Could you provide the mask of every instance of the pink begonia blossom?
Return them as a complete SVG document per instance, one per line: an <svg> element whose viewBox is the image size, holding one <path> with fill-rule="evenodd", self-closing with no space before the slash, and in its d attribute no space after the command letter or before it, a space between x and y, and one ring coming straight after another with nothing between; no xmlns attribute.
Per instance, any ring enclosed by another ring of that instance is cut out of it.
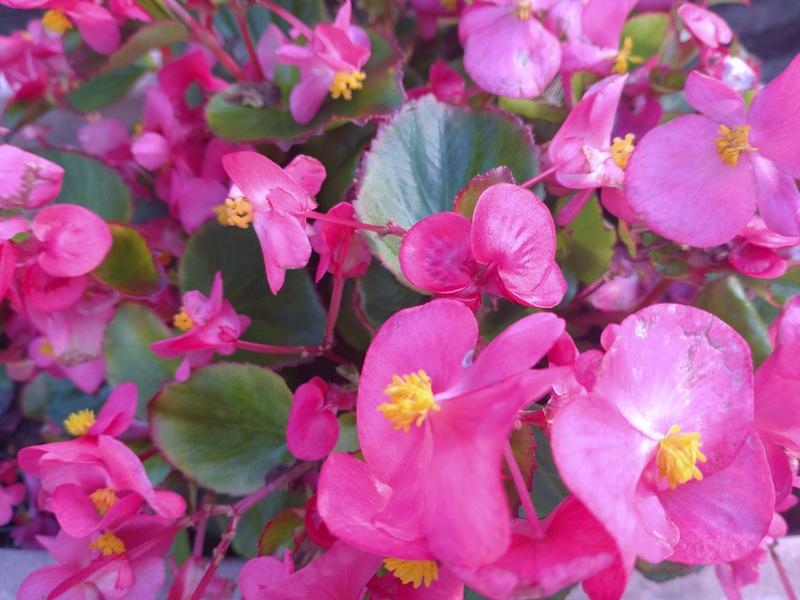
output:
<svg viewBox="0 0 800 600"><path fill-rule="evenodd" d="M528 306L551 307L560 302L566 290L566 283L555 260L556 241L554 224L548 208L530 190L511 184L495 184L480 195L471 220L460 214L452 212L435 214L419 222L404 236L400 251L400 262L405 275L414 286L437 294L460 299L475 311L480 304L482 291Z"/></svg>
<svg viewBox="0 0 800 600"><path fill-rule="evenodd" d="M315 279L318 283L327 271L337 277L353 278L362 276L367 272L371 259L371 254L365 238L358 234L356 230L352 227L328 221L317 220L313 226L314 233L310 238L311 246L320 256ZM355 211L351 203L342 202L333 206L327 213L330 216L350 221L356 221Z"/></svg>
<svg viewBox="0 0 800 600"><path fill-rule="evenodd" d="M309 261L312 248L306 232L306 213L317 207L313 198L319 191L326 174L323 165L316 159L302 155L296 156L284 170L265 156L252 152L244 151L225 155L222 159L223 166L236 187L226 202L226 224L246 228L252 224L261 246L268 281L272 292L277 294L283 286L286 270L304 267Z"/></svg>
<svg viewBox="0 0 800 600"><path fill-rule="evenodd" d="M362 29L351 24L351 1L347 0L339 9L334 22L316 25L312 31L303 31L309 38L305 46L300 46L286 42L277 51L278 60L282 63L298 67L300 71L300 82L293 87L290 97L290 110L293 117L299 124L307 124L314 118L329 94L334 100L341 98L348 102L354 93L362 88L366 76L362 69L370 57L371 47L369 38Z"/></svg>
<svg viewBox="0 0 800 600"><path fill-rule="evenodd" d="M87 45L100 54L110 54L119 48L121 38L118 26L112 14L105 8L93 2L82 0L1 0L0 4L17 9L48 9L42 18L42 23L44 27L58 33L63 33L75 27L79 30Z"/></svg>
<svg viewBox="0 0 800 600"><path fill-rule="evenodd" d="M499 560L471 571L460 569L455 570L473 590L493 598L540 597L549 596L580 581L589 580L589 589L592 584L590 578L602 572L618 568L618 554L614 542L597 519L591 515L579 501L570 496L559 504L542 523L543 534L538 539L532 535L527 522L515 521L510 548ZM613 590L607 589L608 598L613 596Z"/></svg>
<svg viewBox="0 0 800 600"><path fill-rule="evenodd" d="M41 207L56 198L61 190L65 170L59 165L40 157L10 145L0 145L0 208L7 209L16 209L23 208L32 209Z"/></svg>
<svg viewBox="0 0 800 600"><path fill-rule="evenodd" d="M209 565L210 561L194 556L189 556L175 575L167 595L167 600L185 600L192 597ZM199 600L228 600L234 597L236 586L235 581L221 577L212 577Z"/></svg>
<svg viewBox="0 0 800 600"><path fill-rule="evenodd" d="M334 448L338 439L339 427L336 415L337 408L350 408L352 404L349 394L339 391L319 377L314 377L308 382L299 386L294 394L286 431L288 449L296 457L303 460L319 460L325 458Z"/></svg>
<svg viewBox="0 0 800 600"><path fill-rule="evenodd" d="M252 321L247 317L237 314L230 302L224 298L222 275L217 271L208 297L196 290L186 292L183 296L183 304L180 311L174 316L174 325L185 333L176 337L154 342L150 347L155 354L164 358L172 358L183 357L183 361L174 375L178 381L184 381L188 378L193 367L204 366L210 362L214 354L229 355L235 353L237 340Z"/></svg>
<svg viewBox="0 0 800 600"><path fill-rule="evenodd" d="M72 537L63 530L54 538L39 536L38 540L55 558L58 564L39 568L30 573L22 583L17 593L17 600L40 600L47 596L66 580L102 558L114 556L114 560L94 571L60 597L71 600L89 600L95 598L119 600L137 600L145 598L156 598L166 579L165 561L163 557L169 550L175 534L170 521L156 516L139 515L131 518L116 529L93 539ZM146 546L146 551L128 554L128 550Z"/></svg>
<svg viewBox="0 0 800 600"><path fill-rule="evenodd" d="M62 40L51 36L39 19L31 19L24 31L14 31L10 36L0 36L0 71L14 93L9 102L37 100L49 92L58 97L64 90L64 82L63 78L71 74L71 69L65 58Z"/></svg>
<svg viewBox="0 0 800 600"><path fill-rule="evenodd" d="M691 3L685 3L679 7L677 13L686 27L696 39L708 48L715 49L722 45L727 45L732 41L733 33L730 27L724 19L712 11Z"/></svg>
<svg viewBox="0 0 800 600"><path fill-rule="evenodd" d="M13 508L21 503L25 499L27 491L23 483L14 483L6 486L0 484L0 526L6 525L12 520L13 514Z"/></svg>
<svg viewBox="0 0 800 600"><path fill-rule="evenodd" d="M357 409L357 430L365 463L344 453L329 456L320 474L318 508L329 529L338 538L365 551L400 560L425 561L440 560L447 564L474 568L501 557L511 540L510 516L501 478L502 450L518 411L545 393L553 381L549 372L529 370L541 359L563 330L564 322L549 313L528 316L509 327L471 360L478 337L476 317L460 302L440 298L422 306L400 311L384 323L368 350L360 381Z"/></svg>
<svg viewBox="0 0 800 600"><path fill-rule="evenodd" d="M429 85L408 90L407 95L409 99L418 98L431 92L439 101L459 105L465 105L467 98L466 83L461 74L441 59L437 59L429 69Z"/></svg>
<svg viewBox="0 0 800 600"><path fill-rule="evenodd" d="M752 427L753 393L751 357L747 344L733 329L709 313L683 305L659 304L647 308L606 329L603 335L607 350L589 394L574 398L557 411L552 426L552 445L555 461L566 485L616 540L623 567L605 583L625 581L637 555L652 563L668 559L692 565L736 560L753 551L767 532L775 502L768 464L763 449Z"/></svg>
<svg viewBox="0 0 800 600"><path fill-rule="evenodd" d="M746 276L763 279L771 279L783 276L788 268L788 255L795 247L800 246L800 237L788 237L777 234L769 230L760 217L754 216L748 224L732 242L732 248L727 260L735 269Z"/></svg>
<svg viewBox="0 0 800 600"><path fill-rule="evenodd" d="M258 67L266 80L271 82L274 78L276 69L278 65L278 60L277 51L281 45L287 43L287 38L275 23L270 23L266 28L258 42L256 49L256 55L258 63ZM256 75L254 65L248 63L247 67L254 77Z"/></svg>
<svg viewBox="0 0 800 600"><path fill-rule="evenodd" d="M420 30L420 34L423 39L428 40L432 38L436 35L438 20L442 18L455 17L460 13L466 3L465 0L410 0L410 5L416 14Z"/></svg>
<svg viewBox="0 0 800 600"><path fill-rule="evenodd" d="M482 88L490 93L517 98L531 98L542 94L558 73L561 61L561 47L557 38L543 26L537 17L537 12L555 5L555 0L476 0L464 10L459 23L459 36L464 47L464 68L472 79Z"/></svg>
<svg viewBox="0 0 800 600"><path fill-rule="evenodd" d="M757 208L767 227L782 235L800 237L800 198L794 178L800 175L800 152L791 140L800 134L800 119L795 117L800 110L800 59L796 58L783 73L760 91L747 111L742 96L719 80L694 72L688 78L685 91L687 101L704 115L684 115L654 129L644 136L631 157L626 173L625 188L628 202L654 232L674 241L700 247L708 247L728 242L747 225Z"/></svg>
<svg viewBox="0 0 800 600"><path fill-rule="evenodd" d="M212 71L213 63L206 52L200 49L189 52L170 62L160 69L158 73L158 87L165 92L173 104L177 107L180 117L184 120L189 120L193 117L202 119L202 107L191 108L187 103L186 94L190 87L194 85L203 92L210 94L223 90L229 85L226 81L213 75Z"/></svg>

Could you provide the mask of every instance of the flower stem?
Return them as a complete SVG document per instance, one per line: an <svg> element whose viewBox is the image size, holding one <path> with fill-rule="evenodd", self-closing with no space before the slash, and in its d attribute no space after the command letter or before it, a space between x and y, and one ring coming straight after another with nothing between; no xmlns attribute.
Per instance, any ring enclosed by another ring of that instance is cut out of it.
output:
<svg viewBox="0 0 800 600"><path fill-rule="evenodd" d="M521 184L520 183L520 187L526 188L532 186L546 178L556 171L556 167L554 166L542 172L541 172L536 176L529 180Z"/></svg>
<svg viewBox="0 0 800 600"><path fill-rule="evenodd" d="M258 81L265 81L266 79L259 61L255 45L251 36L249 25L247 19L247 6L238 2L233 2L231 6L239 27L241 31L244 43L254 69L257 75Z"/></svg>
<svg viewBox="0 0 800 600"><path fill-rule="evenodd" d="M327 222L349 227L356 229L361 229L384 235L392 235L401 236L405 234L406 230L392 222L384 226L364 223L357 221L333 216L323 213L311 210L304 213L304 216Z"/></svg>
<svg viewBox="0 0 800 600"><path fill-rule="evenodd" d="M335 326L337 321L341 306L344 287L346 279L344 276L334 276L330 302L328 310L326 325L323 341L323 349L328 349L332 347L334 339Z"/></svg>
<svg viewBox="0 0 800 600"><path fill-rule="evenodd" d="M238 340L235 346L240 349L259 353L270 354L290 354L313 355L319 355L320 351L317 347L309 346L288 346L270 345Z"/></svg>
<svg viewBox="0 0 800 600"><path fill-rule="evenodd" d="M789 600L798 600L788 575L778 554L775 550L774 545L769 550L770 554L783 586L788 599Z"/></svg>
<svg viewBox="0 0 800 600"><path fill-rule="evenodd" d="M507 440L504 447L503 453L517 491L519 497L525 511L527 520L534 538L537 539L544 537L540 527L537 514L531 497L523 476L520 470L509 441Z"/></svg>

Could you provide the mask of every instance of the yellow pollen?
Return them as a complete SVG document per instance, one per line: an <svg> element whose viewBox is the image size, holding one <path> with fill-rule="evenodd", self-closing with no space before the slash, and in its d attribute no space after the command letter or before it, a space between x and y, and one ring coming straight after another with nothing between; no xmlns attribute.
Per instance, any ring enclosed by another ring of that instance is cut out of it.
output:
<svg viewBox="0 0 800 600"><path fill-rule="evenodd" d="M225 226L235 226L246 230L252 222L254 217L254 211L252 203L246 198L227 198L224 204L214 209L218 217L218 222Z"/></svg>
<svg viewBox="0 0 800 600"><path fill-rule="evenodd" d="M529 19L532 15L533 11L532 3L528 0L523 0L518 2L514 8L514 13L516 17L520 20L525 20Z"/></svg>
<svg viewBox="0 0 800 600"><path fill-rule="evenodd" d="M185 308L181 307L180 311L174 315L173 320L174 326L184 332L190 330L194 325L193 321L186 312Z"/></svg>
<svg viewBox="0 0 800 600"><path fill-rule="evenodd" d="M89 548L98 550L106 557L125 552L126 548L124 542L113 533L111 532L107 532L89 544Z"/></svg>
<svg viewBox="0 0 800 600"><path fill-rule="evenodd" d="M434 561L405 560L393 558L385 558L384 565L387 570L391 572L404 584L412 583L415 589L419 588L423 583L426 588L430 586L432 582L438 579L438 564Z"/></svg>
<svg viewBox="0 0 800 600"><path fill-rule="evenodd" d="M118 499L113 488L101 488L89 495L100 516L104 516L108 511L112 507L117 503Z"/></svg>
<svg viewBox="0 0 800 600"><path fill-rule="evenodd" d="M363 82L366 78L366 74L361 71L353 71L349 73L340 71L335 74L333 82L329 88L331 96L334 100L341 98L347 101L352 100L352 91L363 89Z"/></svg>
<svg viewBox="0 0 800 600"><path fill-rule="evenodd" d="M134 123L132 129L133 129L133 133L135 137L138 137L142 135L144 131L144 123L141 121Z"/></svg>
<svg viewBox="0 0 800 600"><path fill-rule="evenodd" d="M52 346L49 341L42 341L39 346L39 351L42 355L51 357L54 356L54 350Z"/></svg>
<svg viewBox="0 0 800 600"><path fill-rule="evenodd" d="M659 443L659 447L656 457L656 462L660 479L666 479L670 489L674 489L679 485L694 479L699 481L703 479L703 475L696 466L697 462L707 462L707 457L699 450L702 445L700 432L680 433L681 427L676 424L671 427L665 436Z"/></svg>
<svg viewBox="0 0 800 600"><path fill-rule="evenodd" d="M96 421L94 410L88 409L84 409L79 411L71 413L63 423L65 428L68 433L74 436L81 436L87 434Z"/></svg>
<svg viewBox="0 0 800 600"><path fill-rule="evenodd" d="M635 135L630 133L623 138L615 137L613 140L610 150L612 158L619 168L624 170L626 167L629 159L634 150L634 143Z"/></svg>
<svg viewBox="0 0 800 600"><path fill-rule="evenodd" d="M56 9L52 9L47 11L46 11L42 18L42 25L49 30L61 34L73 28L73 24L65 14L64 12Z"/></svg>
<svg viewBox="0 0 800 600"><path fill-rule="evenodd" d="M437 411L442 410L434 397L430 379L423 369L418 372L401 376L394 375L391 383L385 388L384 393L390 397L390 401L378 406L378 410L382 412L387 419L392 422L394 429L402 429L407 432L413 424L420 426L430 410Z"/></svg>
<svg viewBox="0 0 800 600"><path fill-rule="evenodd" d="M721 124L718 133L720 137L716 140L717 152L721 157L725 164L729 164L735 167L737 166L740 154L744 151L751 152L759 150L749 145L748 137L751 126L747 125L741 126L735 126L731 128Z"/></svg>
<svg viewBox="0 0 800 600"><path fill-rule="evenodd" d="M633 50L633 41L630 36L626 36L620 49L614 60L614 64L612 68L612 73L617 74L623 74L629 71L630 64L640 64L644 62L642 58L632 54Z"/></svg>
<svg viewBox="0 0 800 600"><path fill-rule="evenodd" d="M446 10L451 11L455 10L457 4L457 0L440 0L441 4Z"/></svg>

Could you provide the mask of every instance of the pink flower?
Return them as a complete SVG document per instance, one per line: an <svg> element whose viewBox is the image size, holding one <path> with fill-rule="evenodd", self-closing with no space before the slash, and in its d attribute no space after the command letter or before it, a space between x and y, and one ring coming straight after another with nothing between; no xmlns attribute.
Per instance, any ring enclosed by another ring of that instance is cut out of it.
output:
<svg viewBox="0 0 800 600"><path fill-rule="evenodd" d="M694 565L736 560L755 549L767 531L776 500L763 447L753 431L751 360L748 345L733 329L709 313L682 305L660 304L646 308L607 329L603 336L606 351L589 394L574 398L556 412L552 426L552 445L554 458L565 484L614 538L622 560L623 580L630 572L637 555L652 563L666 559Z"/></svg>
<svg viewBox="0 0 800 600"><path fill-rule="evenodd" d="M466 103L467 96L466 89L466 83L460 73L451 67L443 60L437 59L431 67L429 71L429 85L411 89L407 94L410 99L414 99L429 93L433 93L437 100L457 105L462 105Z"/></svg>
<svg viewBox="0 0 800 600"><path fill-rule="evenodd" d="M783 276L788 267L786 254L800 244L800 237L788 237L777 234L769 230L760 217L754 216L743 231L742 230L732 243L732 249L728 257L730 264L739 272L750 277L765 279L771 279Z"/></svg>
<svg viewBox="0 0 800 600"><path fill-rule="evenodd" d="M56 198L60 194L64 172L62 167L45 159L10 145L0 145L0 208L7 209L17 209L21 208L34 209L46 204Z"/></svg>
<svg viewBox="0 0 800 600"><path fill-rule="evenodd" d="M164 556L169 550L175 533L169 521L155 516L139 515L130 519L115 530L92 539L86 538L78 539L69 535L63 530L54 538L38 537L39 542L56 558L58 565L38 568L26 577L17 593L18 600L40 600L47 596L66 580L80 572L103 556L115 556L114 560L89 574L84 581L75 584L64 597L76 600L89 600L97 597L118 600L135 600L145 598L155 598L166 580ZM145 548L141 551L127 553L136 548Z"/></svg>
<svg viewBox="0 0 800 600"><path fill-rule="evenodd" d="M226 202L226 212L224 216L227 225L247 228L252 223L261 245L267 277L272 292L277 293L283 286L286 269L303 268L311 257L311 246L305 230L307 213L317 207L313 197L317 194L325 177L325 170L322 164L313 158L299 154L284 170L265 156L253 152L237 152L223 156L222 162L224 168L237 188Z"/></svg>
<svg viewBox="0 0 800 600"><path fill-rule="evenodd" d="M410 0L410 5L416 14L420 30L420 34L423 39L428 40L432 38L436 35L438 19L457 16L463 8L465 3L464 0Z"/></svg>
<svg viewBox="0 0 800 600"><path fill-rule="evenodd" d="M211 562L191 555L182 565L175 576L169 589L167 600L185 600L191 597L209 566ZM206 588L202 596L202 600L228 600L233 597L236 585L233 580L220 577L213 577Z"/></svg>
<svg viewBox="0 0 800 600"><path fill-rule="evenodd" d="M317 25L312 30L303 31L309 41L304 47L285 42L278 50L277 54L279 62L298 67L300 71L300 81L292 90L290 98L290 111L295 120L301 124L309 123L317 113L328 95L335 100L342 98L346 101L350 100L354 91L361 90L366 76L362 69L369 59L371 50L369 38L363 30L351 24L351 0L346 0L337 13L334 23Z"/></svg>
<svg viewBox="0 0 800 600"><path fill-rule="evenodd" d="M459 25L459 36L464 47L464 67L471 78L482 88L491 93L516 98L530 98L540 95L557 75L561 61L561 49L558 39L543 26L536 17L536 11L548 8L554 4L554 0L478 0L464 10Z"/></svg>
<svg viewBox="0 0 800 600"><path fill-rule="evenodd" d="M686 3L680 6L677 12L686 27L701 44L711 49L715 49L722 45L727 45L732 41L733 33L726 21L713 12L695 4Z"/></svg>
<svg viewBox="0 0 800 600"><path fill-rule="evenodd" d="M559 303L566 290L566 283L554 259L556 246L555 229L549 210L531 191L512 184L496 184L484 191L477 202L472 220L460 214L452 212L435 214L419 222L404 236L400 251L400 262L405 275L414 286L442 295L458 298L475 310L481 303L481 290L527 306L552 307Z"/></svg>
<svg viewBox="0 0 800 600"><path fill-rule="evenodd" d="M552 383L549 372L529 370L541 359L563 330L563 321L543 312L518 321L485 347L473 362L472 358L478 337L476 318L462 303L440 298L420 307L400 311L383 324L368 351L361 376L357 409L359 441L366 463L346 454L334 454L327 459L320 474L318 508L333 536L365 551L398 560L423 561L441 560L449 566L457 565L472 568L500 558L511 542L510 516L501 478L502 449L519 410L538 398Z"/></svg>
<svg viewBox="0 0 800 600"><path fill-rule="evenodd" d="M186 99L186 93L190 86L195 85L203 92L210 94L225 89L228 85L226 81L213 75L211 69L213 65L204 50L197 49L189 52L170 62L160 69L158 75L159 88L165 92L173 104L178 110L180 116L187 120L194 118L202 119L203 107L189 108Z"/></svg>
<svg viewBox="0 0 800 600"><path fill-rule="evenodd" d="M214 353L222 355L230 355L235 352L238 339L251 322L248 317L237 314L229 301L224 299L222 275L217 271L209 297L195 290L183 294L183 304L179 313L174 316L174 325L185 332L181 335L153 343L150 348L156 355L166 358L185 357L175 374L177 381L185 381L189 376L192 367L202 366L209 363Z"/></svg>
<svg viewBox="0 0 800 600"><path fill-rule="evenodd" d="M27 30L14 32L9 36L0 36L0 71L15 94L10 102L36 100L48 92L57 97L63 92L64 82L71 74L71 69L64 56L63 44L61 38L54 38L43 28L41 20L33 19L28 22Z"/></svg>
<svg viewBox="0 0 800 600"><path fill-rule="evenodd" d="M0 462L0 475L7 471L10 473L11 477L7 478L13 482L9 483L0 479L0 526L8 524L13 519L13 507L17 506L25 499L27 492L24 484L20 483L13 483L16 478L16 462L12 460Z"/></svg>
<svg viewBox="0 0 800 600"><path fill-rule="evenodd" d="M329 550L302 569L295 572L291 552L286 551L283 562L273 557L260 557L249 560L243 567L239 577L239 586L244 600L260 600L267 598L274 600L304 600L312 598L334 598L338 600L360 600L363 596L366 585L381 565L381 557L368 555L339 541Z"/></svg>
<svg viewBox="0 0 800 600"><path fill-rule="evenodd" d="M354 228L328 221L319 221L314 222L314 234L310 239L311 246L320 256L315 279L318 283L327 271L337 277L353 278L362 276L367 272L371 259L371 255L368 244L364 238L358 235ZM341 202L330 209L327 214L332 217L353 221L357 220L352 204L345 202Z"/></svg>
<svg viewBox="0 0 800 600"><path fill-rule="evenodd" d="M339 429L336 413L336 408L349 408L351 404L349 395L330 386L321 377L314 377L308 382L298 387L294 395L286 432L288 449L294 456L303 460L319 460L325 458L334 448L338 439Z"/></svg>
<svg viewBox="0 0 800 600"><path fill-rule="evenodd" d="M795 115L800 112L800 59L795 59L785 71L758 93L747 112L742 96L722 82L693 71L688 78L685 91L687 101L704 115L685 115L653 129L642 138L631 158L626 175L626 191L628 202L654 232L675 241L700 247L708 247L728 242L748 224L757 207L767 226L781 235L800 236L800 196L793 178L800 176L800 152L790 140L800 133L800 120Z"/></svg>

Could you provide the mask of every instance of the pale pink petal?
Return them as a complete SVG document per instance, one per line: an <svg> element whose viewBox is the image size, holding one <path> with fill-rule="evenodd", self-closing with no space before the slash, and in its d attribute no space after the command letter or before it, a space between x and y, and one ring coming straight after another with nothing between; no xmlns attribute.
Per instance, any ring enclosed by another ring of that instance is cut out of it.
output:
<svg viewBox="0 0 800 600"><path fill-rule="evenodd" d="M775 164L763 157L756 154L752 158L753 170L758 191L757 201L760 215L766 224L772 231L785 236L800 236L800 193L793 177L787 173L779 171Z"/></svg>
<svg viewBox="0 0 800 600"><path fill-rule="evenodd" d="M283 198L284 202L279 208L292 213L308 209L311 202L305 190L301 187L275 163L263 155L249 151L242 151L224 155L222 159L223 166L229 177L241 190L246 197L258 207L264 206L268 198L276 188L282 189L287 196L293 200L292 204L287 203L288 198Z"/></svg>
<svg viewBox="0 0 800 600"><path fill-rule="evenodd" d="M111 13L106 9L91 2L78 1L64 10L75 24L86 42L92 49L101 54L109 54L117 50L120 44L120 34L119 29Z"/></svg>
<svg viewBox="0 0 800 600"><path fill-rule="evenodd" d="M716 48L730 43L732 39L732 31L725 20L713 12L695 4L685 3L679 7L678 14L689 31L703 43L710 48Z"/></svg>
<svg viewBox="0 0 800 600"><path fill-rule="evenodd" d="M326 171L324 165L318 160L310 156L302 155L297 155L284 169L285 173L301 186L309 196L316 196L319 192L326 177Z"/></svg>
<svg viewBox="0 0 800 600"><path fill-rule="evenodd" d="M91 428L88 434L93 435L105 434L116 437L125 432L130 425L136 412L138 393L137 383L131 382L126 382L117 386L111 393L98 414L95 424Z"/></svg>
<svg viewBox="0 0 800 600"><path fill-rule="evenodd" d="M49 202L58 196L61 190L64 172L62 167L45 159L10 145L0 145L0 208L10 209L23 208L37 208Z"/></svg>
<svg viewBox="0 0 800 600"><path fill-rule="evenodd" d="M789 448L796 452L800 452L800 365L797 360L797 345L793 343L779 346L764 362L755 373L755 401L754 426L771 440Z"/></svg>
<svg viewBox="0 0 800 600"><path fill-rule="evenodd" d="M290 97L290 109L292 116L299 124L304 125L312 121L328 96L330 86L333 80L333 73L323 69L323 73L309 73L293 88Z"/></svg>
<svg viewBox="0 0 800 600"><path fill-rule="evenodd" d="M287 445L290 452L296 457L303 460L319 460L324 458L332 451L336 444L339 432L338 422L333 411L325 408L325 391L328 387L322 379L316 377L309 382L298 387L294 394L286 431Z"/></svg>
<svg viewBox="0 0 800 600"><path fill-rule="evenodd" d="M25 272L22 278L22 289L26 300L36 309L46 312L52 312L66 309L77 303L83 295L87 288L89 281L87 276L73 277L53 277L38 265L33 263Z"/></svg>
<svg viewBox="0 0 800 600"><path fill-rule="evenodd" d="M131 149L134 157L138 163L148 170L154 171L166 164L170 160L171 150L169 142L165 137L158 133L152 132L145 132L133 142Z"/></svg>
<svg viewBox="0 0 800 600"><path fill-rule="evenodd" d="M745 123L745 102L741 95L722 81L696 71L692 71L687 79L684 90L687 102L698 111L714 120L730 126L741 125ZM681 8L693 6L685 3Z"/></svg>
<svg viewBox="0 0 800 600"><path fill-rule="evenodd" d="M304 267L309 261L311 254L311 247L305 231L296 218L273 210L257 214L253 224L260 243L264 259L267 276L271 290L275 295L282 288L286 270Z"/></svg>

